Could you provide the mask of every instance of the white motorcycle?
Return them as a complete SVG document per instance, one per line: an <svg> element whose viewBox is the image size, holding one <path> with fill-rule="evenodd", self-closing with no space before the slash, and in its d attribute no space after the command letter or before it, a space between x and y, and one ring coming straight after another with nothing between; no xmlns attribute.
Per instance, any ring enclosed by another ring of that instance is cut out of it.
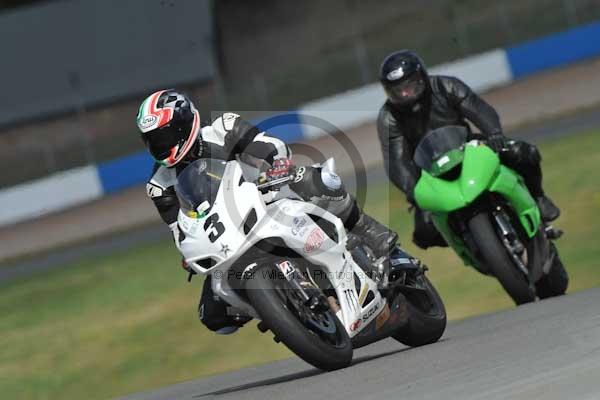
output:
<svg viewBox="0 0 600 400"><path fill-rule="evenodd" d="M229 314L243 319L254 318L261 320L257 327L263 332L272 330L275 341L283 343L305 361L322 370L334 370L350 365L354 349L391 336L408 346L418 346L435 342L442 336L446 325L446 315L443 303L434 287L424 275L426 267L397 247L388 258L376 260L371 251L359 238L347 233L340 218L313 204L294 198L286 184L293 181L293 175L273 181L260 183L261 169L239 159L229 162L207 159L197 160L179 174L176 189L181 208L178 215L179 235L177 246L188 264L196 273L212 276L212 290L227 304ZM333 159L322 167L333 169Z"/></svg>

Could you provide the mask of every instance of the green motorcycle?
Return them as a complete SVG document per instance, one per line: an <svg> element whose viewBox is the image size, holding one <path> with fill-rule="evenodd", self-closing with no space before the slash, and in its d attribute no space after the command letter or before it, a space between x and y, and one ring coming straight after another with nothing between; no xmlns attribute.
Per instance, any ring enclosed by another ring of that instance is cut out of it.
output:
<svg viewBox="0 0 600 400"><path fill-rule="evenodd" d="M501 163L499 156L481 141L469 141L467 128L456 126L447 126L429 132L420 142L415 151L414 159L422 174L414 190L415 202L423 210L430 213L433 223L444 238L466 264L472 266L483 274L496 277L517 305L545 298L564 294L568 284L568 277L552 239L560 238L560 232L542 223L539 210L535 201L527 189L521 176Z"/></svg>

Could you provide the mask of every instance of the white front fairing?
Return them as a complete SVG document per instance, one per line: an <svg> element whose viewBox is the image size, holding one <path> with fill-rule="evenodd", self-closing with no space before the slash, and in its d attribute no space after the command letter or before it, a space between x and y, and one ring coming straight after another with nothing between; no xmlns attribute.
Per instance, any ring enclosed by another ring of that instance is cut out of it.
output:
<svg viewBox="0 0 600 400"><path fill-rule="evenodd" d="M255 244L264 239L275 237L281 238L288 247L312 263L321 266L335 290L341 307L337 315L351 337L355 335L384 309L385 304L374 282L366 276L346 249L346 232L340 219L311 203L288 199L283 199L267 205L254 183L242 182L242 169L237 161L230 161L227 165L216 199L208 215L202 219L191 218L179 211L178 224L185 237L177 246L187 262L197 273L211 274L213 291L223 300L257 318L257 314L250 304L236 294L228 284L227 273L231 266ZM311 219L310 215L317 216L331 222L337 231L337 242L331 238ZM243 225L253 209L256 213L257 221L246 235ZM370 290L375 298L364 307L359 306L359 299L363 302ZM198 263L210 257L214 263L214 267L204 268ZM251 269L255 260L243 260ZM356 290L355 277L360 281L360 289Z"/></svg>

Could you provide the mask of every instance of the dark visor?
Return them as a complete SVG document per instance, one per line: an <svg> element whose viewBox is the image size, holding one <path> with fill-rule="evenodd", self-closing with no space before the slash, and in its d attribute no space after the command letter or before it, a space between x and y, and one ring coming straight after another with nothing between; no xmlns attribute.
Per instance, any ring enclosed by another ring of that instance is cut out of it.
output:
<svg viewBox="0 0 600 400"><path fill-rule="evenodd" d="M419 98L426 88L425 82L420 73L414 73L408 78L397 84L387 88L388 93L392 102L398 102L403 103L409 101L413 101Z"/></svg>
<svg viewBox="0 0 600 400"><path fill-rule="evenodd" d="M152 156L157 160L163 160L169 157L172 148L181 142L181 134L180 129L173 127L169 124L148 133L142 133L142 138Z"/></svg>

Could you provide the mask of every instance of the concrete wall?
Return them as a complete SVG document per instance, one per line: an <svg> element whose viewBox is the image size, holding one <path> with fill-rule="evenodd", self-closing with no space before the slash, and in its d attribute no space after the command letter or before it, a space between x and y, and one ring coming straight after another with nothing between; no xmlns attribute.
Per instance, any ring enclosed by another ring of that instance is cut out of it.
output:
<svg viewBox="0 0 600 400"><path fill-rule="evenodd" d="M2 73L0 79L3 94L0 98L0 126L22 120L66 112L146 92L155 88L207 80L214 75L212 20L210 0L185 0L171 1L149 0L78 0L65 0L17 9L0 15L0 47L2 51Z"/></svg>

